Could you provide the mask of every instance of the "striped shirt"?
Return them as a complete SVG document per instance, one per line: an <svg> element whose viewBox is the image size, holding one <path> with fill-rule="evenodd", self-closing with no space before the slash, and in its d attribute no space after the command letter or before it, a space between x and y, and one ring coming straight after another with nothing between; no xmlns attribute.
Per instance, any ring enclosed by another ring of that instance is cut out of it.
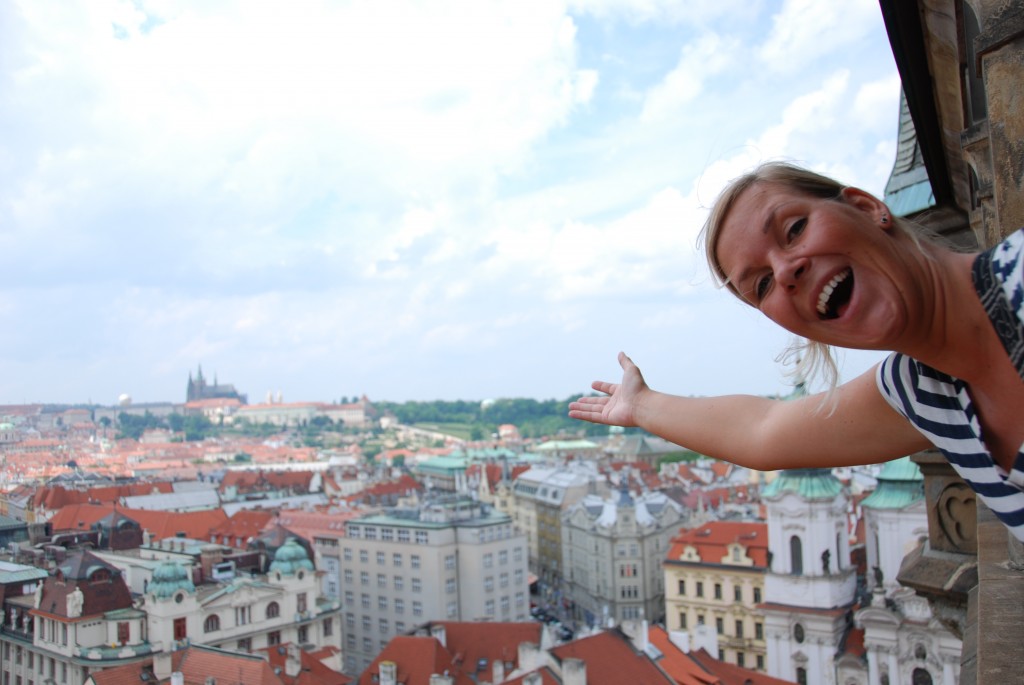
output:
<svg viewBox="0 0 1024 685"><path fill-rule="evenodd" d="M1019 540L1024 541L1024 445L1019 449L1011 471L1007 472L994 461L982 439L982 429L965 383L900 353L893 353L878 367L877 384L884 398L942 452L959 475ZM974 286L1019 375L1024 379L1024 231L1017 231L1003 242L978 256L973 267Z"/></svg>

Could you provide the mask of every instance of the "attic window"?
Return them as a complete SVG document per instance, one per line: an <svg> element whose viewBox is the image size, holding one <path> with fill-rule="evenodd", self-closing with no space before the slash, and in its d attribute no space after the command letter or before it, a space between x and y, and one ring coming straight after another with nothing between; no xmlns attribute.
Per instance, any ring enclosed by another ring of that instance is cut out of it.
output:
<svg viewBox="0 0 1024 685"><path fill-rule="evenodd" d="M481 658L478 660L477 669L479 671L486 670L488 663L488 658Z"/></svg>

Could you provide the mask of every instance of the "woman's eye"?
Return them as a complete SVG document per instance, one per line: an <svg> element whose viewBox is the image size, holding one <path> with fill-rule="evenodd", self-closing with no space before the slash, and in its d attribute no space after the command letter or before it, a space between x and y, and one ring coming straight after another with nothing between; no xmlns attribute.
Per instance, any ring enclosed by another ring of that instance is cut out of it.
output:
<svg viewBox="0 0 1024 685"><path fill-rule="evenodd" d="M804 230L806 226L807 220L806 218L800 218L791 224L787 232L787 239L791 241L800 235Z"/></svg>
<svg viewBox="0 0 1024 685"><path fill-rule="evenodd" d="M766 275L759 278L755 281L754 288L756 298L759 302L766 295L771 282L770 276Z"/></svg>

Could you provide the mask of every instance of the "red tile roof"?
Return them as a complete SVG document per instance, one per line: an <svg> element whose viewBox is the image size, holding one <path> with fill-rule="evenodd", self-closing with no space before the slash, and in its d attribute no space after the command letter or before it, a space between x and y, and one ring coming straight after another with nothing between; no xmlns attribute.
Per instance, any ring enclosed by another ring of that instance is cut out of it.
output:
<svg viewBox="0 0 1024 685"><path fill-rule="evenodd" d="M689 653L696 661L713 674L720 678L722 685L794 685L792 681L787 681L769 676L763 673L720 661L712 657L705 650L701 649Z"/></svg>
<svg viewBox="0 0 1024 685"><path fill-rule="evenodd" d="M670 561L678 561L687 546L693 546L703 563L718 564L729 557L729 544L738 543L746 548L746 555L752 559L757 567L766 568L768 547L767 523L734 522L730 521L713 521L696 528L682 530L673 538L666 558Z"/></svg>
<svg viewBox="0 0 1024 685"><path fill-rule="evenodd" d="M628 638L618 630L609 630L596 635L580 639L551 649L550 653L560 660L575 658L583 660L586 664L587 685L675 685L674 681L645 654L636 650Z"/></svg>
<svg viewBox="0 0 1024 685"><path fill-rule="evenodd" d="M687 654L683 652L669 639L669 635L664 628L657 626L650 628L648 635L651 642L664 656L658 660L657 664L672 677L678 685L722 685L721 680L709 672Z"/></svg>
<svg viewBox="0 0 1024 685"><path fill-rule="evenodd" d="M240 510L210 530L209 534L218 540L222 540L226 537L233 541L238 540L246 541L259 535L266 527L274 517L273 512L261 510Z"/></svg>
<svg viewBox="0 0 1024 685"><path fill-rule="evenodd" d="M190 512L168 512L133 509L117 507L118 513L136 521L156 540L175 536L180 532L189 538L208 540L212 529L223 523L228 518L222 509L218 509ZM92 524L109 515L115 510L113 505L80 504L63 507L50 518L54 532L77 530L89 530Z"/></svg>
<svg viewBox="0 0 1024 685"><path fill-rule="evenodd" d="M455 668L451 655L435 637L395 636L358 679L358 685L376 685L380 662L387 661L396 663L398 672L397 682L401 685L430 685L430 675L448 673L453 675L453 685L474 685L474 681Z"/></svg>
<svg viewBox="0 0 1024 685"><path fill-rule="evenodd" d="M285 685L347 685L352 682L352 678L329 668L312 654L297 649L297 655L299 659L299 670L296 676L287 676L287 664L289 645L285 644L256 651L265 655L274 671Z"/></svg>
<svg viewBox="0 0 1024 685"><path fill-rule="evenodd" d="M524 642L541 644L542 625L535 622L453 622L440 621L428 625L444 626L446 648L453 656L453 662L460 670L468 675L476 674L481 660L486 660L489 674L494 661L511 662L518 667L518 646Z"/></svg>

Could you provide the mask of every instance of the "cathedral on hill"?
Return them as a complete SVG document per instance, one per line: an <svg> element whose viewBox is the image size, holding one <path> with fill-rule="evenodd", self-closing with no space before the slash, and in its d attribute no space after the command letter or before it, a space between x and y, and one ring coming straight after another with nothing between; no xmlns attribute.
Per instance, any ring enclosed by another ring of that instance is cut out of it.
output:
<svg viewBox="0 0 1024 685"><path fill-rule="evenodd" d="M209 385L204 377L200 364L195 378L189 373L186 402L211 399L237 399L243 404L247 404L247 396L239 393L232 384L219 384L215 376L213 383Z"/></svg>

